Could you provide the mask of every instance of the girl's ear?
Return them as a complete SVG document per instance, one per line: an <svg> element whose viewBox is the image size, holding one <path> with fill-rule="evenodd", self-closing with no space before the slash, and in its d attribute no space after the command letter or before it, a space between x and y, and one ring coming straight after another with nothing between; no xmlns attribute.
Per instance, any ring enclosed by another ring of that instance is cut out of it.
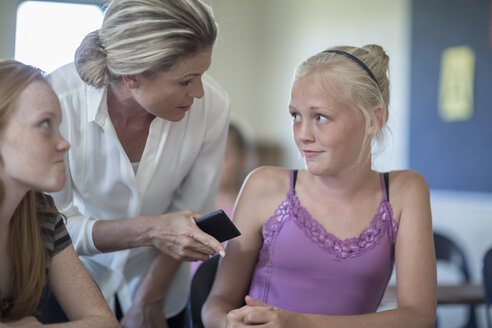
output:
<svg viewBox="0 0 492 328"><path fill-rule="evenodd" d="M140 78L139 74L135 74L137 75L123 75L122 77L125 84L129 89L134 89L138 87L140 82Z"/></svg>
<svg viewBox="0 0 492 328"><path fill-rule="evenodd" d="M387 113L386 109L382 106L381 105L377 105L372 108L374 120L371 124L369 128L369 132L370 134L374 134L381 130L383 128L384 124L386 121Z"/></svg>

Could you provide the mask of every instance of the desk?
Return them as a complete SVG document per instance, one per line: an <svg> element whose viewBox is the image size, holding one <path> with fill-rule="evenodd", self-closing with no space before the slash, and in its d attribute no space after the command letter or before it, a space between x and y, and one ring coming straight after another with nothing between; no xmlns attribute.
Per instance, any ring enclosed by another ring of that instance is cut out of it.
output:
<svg viewBox="0 0 492 328"><path fill-rule="evenodd" d="M483 286L479 284L462 284L458 285L438 285L437 290L437 304L479 304L484 303L485 295ZM382 306L396 305L397 301L396 286L388 286L382 301L381 302Z"/></svg>

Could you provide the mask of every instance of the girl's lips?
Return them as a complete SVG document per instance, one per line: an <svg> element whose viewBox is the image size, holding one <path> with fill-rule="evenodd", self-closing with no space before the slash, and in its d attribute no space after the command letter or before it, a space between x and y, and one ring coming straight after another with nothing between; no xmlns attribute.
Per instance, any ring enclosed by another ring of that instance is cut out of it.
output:
<svg viewBox="0 0 492 328"><path fill-rule="evenodd" d="M305 157L313 157L321 153L320 151L304 150L303 149L303 153Z"/></svg>
<svg viewBox="0 0 492 328"><path fill-rule="evenodd" d="M177 109L181 110L186 112L187 111L189 110L191 106L178 106Z"/></svg>

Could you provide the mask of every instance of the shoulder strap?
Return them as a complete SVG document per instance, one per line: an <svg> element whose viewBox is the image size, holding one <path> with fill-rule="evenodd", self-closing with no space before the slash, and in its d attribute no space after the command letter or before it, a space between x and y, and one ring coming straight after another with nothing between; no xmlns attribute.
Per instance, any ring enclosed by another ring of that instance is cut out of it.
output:
<svg viewBox="0 0 492 328"><path fill-rule="evenodd" d="M296 182L297 178L298 170L292 170L291 173L291 190L294 191L295 189Z"/></svg>
<svg viewBox="0 0 492 328"><path fill-rule="evenodd" d="M384 175L384 182L385 186L386 196L387 201L389 201L389 172L385 172Z"/></svg>

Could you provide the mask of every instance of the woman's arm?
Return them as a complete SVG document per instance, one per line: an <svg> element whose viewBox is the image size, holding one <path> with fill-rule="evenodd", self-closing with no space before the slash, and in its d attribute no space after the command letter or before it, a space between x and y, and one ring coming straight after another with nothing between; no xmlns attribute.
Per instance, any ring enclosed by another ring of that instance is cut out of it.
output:
<svg viewBox="0 0 492 328"><path fill-rule="evenodd" d="M164 328L168 326L163 311L167 292L169 285L181 262L174 259L165 254L159 252L139 287L136 293L131 306L123 318L121 322L122 327L157 327Z"/></svg>
<svg viewBox="0 0 492 328"><path fill-rule="evenodd" d="M176 259L189 261L200 260L206 260L212 254L224 252L224 249L220 242L199 229L194 220L203 215L186 209L185 211L175 212L157 216L144 216L132 219L112 220L100 220L95 223L93 229L93 238L95 246L103 252L107 252L143 246L154 246L160 251Z"/></svg>
<svg viewBox="0 0 492 328"><path fill-rule="evenodd" d="M237 200L233 219L242 235L229 241L227 245L227 255L221 260L211 292L202 312L203 321L206 327L225 327L227 313L241 306L247 293L260 249L263 243L261 232L262 227L268 218L272 215L287 193L289 177L288 170L269 168L262 168L251 173L245 182Z"/></svg>
<svg viewBox="0 0 492 328"><path fill-rule="evenodd" d="M436 310L436 266L432 230L429 191L426 181L420 174L412 171L401 171L390 174L390 197L395 219L399 216L399 225L395 248L395 258L396 266L398 307L396 309L369 314L348 316L333 316L295 313L264 304L247 296L245 307L231 312L228 317L231 322L238 321L243 322L247 327L256 325L269 323L269 327L298 327L300 321L304 327L349 327L353 328L364 327L434 327Z"/></svg>
<svg viewBox="0 0 492 328"><path fill-rule="evenodd" d="M67 323L59 324L52 326L69 327L119 327L118 322L109 308L96 285L79 260L72 246L69 246L53 257L49 274L49 279L50 287L65 313L71 322Z"/></svg>
<svg viewBox="0 0 492 328"><path fill-rule="evenodd" d="M78 209L74 206L70 180L69 178L63 191L52 195L61 211L68 218L67 227L79 255L93 255L102 252L108 252L144 246L154 246L163 252L177 259L190 261L199 260L206 260L209 255L225 251L223 246L215 239L201 231L196 225L193 218L197 218L203 215L189 210L176 212L155 216L144 216L130 219L124 218L117 220L99 220L86 216L81 215Z"/></svg>

